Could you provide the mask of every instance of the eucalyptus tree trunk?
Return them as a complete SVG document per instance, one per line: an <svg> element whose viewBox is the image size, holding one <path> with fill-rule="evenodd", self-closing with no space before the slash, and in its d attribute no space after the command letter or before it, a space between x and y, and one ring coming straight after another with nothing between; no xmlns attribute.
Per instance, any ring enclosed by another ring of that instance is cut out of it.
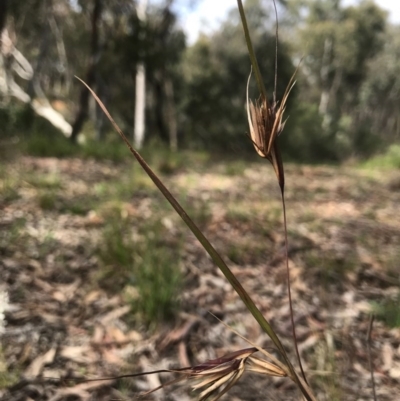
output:
<svg viewBox="0 0 400 401"><path fill-rule="evenodd" d="M137 65L136 69L135 90L135 103L134 122L134 126L133 141L137 149L141 148L143 144L145 132L145 117L146 95L146 72L144 62L140 61ZM146 20L147 0L142 0L137 7L137 13L139 20L143 22Z"/></svg>
<svg viewBox="0 0 400 401"><path fill-rule="evenodd" d="M328 108L330 100L331 90L330 92L329 73L332 61L333 43L332 38L327 37L324 42L324 50L322 60L322 65L320 71L320 76L322 88L321 93L319 105L319 112L323 117L323 126L328 129L329 123L329 117Z"/></svg>
<svg viewBox="0 0 400 401"><path fill-rule="evenodd" d="M85 80L88 86L92 87L95 81L95 77L99 48L99 25L101 14L102 4L102 0L93 0L92 27L90 57ZM76 142L77 138L83 127L83 125L87 118L88 114L89 96L89 92L86 88L82 86L79 102L79 108L72 127L73 127L70 139L74 142Z"/></svg>
<svg viewBox="0 0 400 401"><path fill-rule="evenodd" d="M172 81L170 77L165 77L165 81L164 86L165 86L166 104L166 117L168 126L169 138L169 145L171 150L175 152L178 148L177 127L176 111L174 99L174 94L173 85Z"/></svg>

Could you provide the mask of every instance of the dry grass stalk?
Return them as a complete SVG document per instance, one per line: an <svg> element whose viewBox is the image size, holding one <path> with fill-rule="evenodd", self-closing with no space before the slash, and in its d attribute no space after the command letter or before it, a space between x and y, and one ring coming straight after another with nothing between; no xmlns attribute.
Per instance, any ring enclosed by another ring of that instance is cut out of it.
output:
<svg viewBox="0 0 400 401"><path fill-rule="evenodd" d="M274 90L274 101L270 104L265 96L261 95L259 100L254 103L249 99L248 91L251 73L247 83L247 91L246 95L247 111L250 134L252 142L257 153L260 157L265 158L272 164L280 187L284 221L287 278L289 303L294 345L301 372L305 382L307 382L303 368L297 344L293 313L290 283L290 277L288 259L288 248L287 225L285 199L284 194L285 182L283 162L278 144L276 140L283 130L286 121L282 121L289 95L295 83L294 78L297 72L297 69L292 76L286 89L280 105L275 100L276 96Z"/></svg>
<svg viewBox="0 0 400 401"><path fill-rule="evenodd" d="M374 366L372 358L371 344L371 340L373 325L375 317L376 316L372 315L370 317L368 329L366 338L368 354L368 359L370 372L372 389L373 399L375 401L377 401L376 389L374 373Z"/></svg>
<svg viewBox="0 0 400 401"><path fill-rule="evenodd" d="M276 20L275 72L275 80L272 103L268 102L266 89L262 79L257 60L253 47L242 2L242 0L237 0L243 28L250 58L252 66L255 70L255 74L260 94L259 100L254 103L250 100L248 92L251 73L248 80L246 98L247 102L247 113L251 139L257 153L260 157L265 158L272 164L280 186L284 223L286 259L287 281L288 296L294 346L297 358L304 382L307 383L298 348L294 319L290 283L290 274L288 258L288 244L286 211L284 191L285 181L283 163L278 145L276 140L283 130L285 125L283 117L289 95L295 83L294 78L297 72L297 68L292 76L286 89L280 104L276 101L277 77L278 33L278 18L275 0L273 0ZM283 354L296 382L305 396L308 392L300 382L295 373L292 365L284 350ZM311 392L306 398L310 397Z"/></svg>

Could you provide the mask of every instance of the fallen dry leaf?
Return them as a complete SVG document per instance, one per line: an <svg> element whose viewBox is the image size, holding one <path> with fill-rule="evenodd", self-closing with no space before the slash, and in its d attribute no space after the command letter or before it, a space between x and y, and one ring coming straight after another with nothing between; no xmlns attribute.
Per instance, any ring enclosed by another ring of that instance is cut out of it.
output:
<svg viewBox="0 0 400 401"><path fill-rule="evenodd" d="M45 353L41 355L34 359L25 371L24 373L25 377L31 378L35 378L39 376L43 369L45 365L50 364L53 362L56 354L56 348L51 348Z"/></svg>

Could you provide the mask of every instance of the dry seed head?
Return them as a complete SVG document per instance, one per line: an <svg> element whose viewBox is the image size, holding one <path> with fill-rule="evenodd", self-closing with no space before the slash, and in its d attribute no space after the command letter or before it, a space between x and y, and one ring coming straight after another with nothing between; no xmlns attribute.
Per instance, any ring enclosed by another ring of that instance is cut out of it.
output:
<svg viewBox="0 0 400 401"><path fill-rule="evenodd" d="M250 73L247 84L247 91L246 95L247 111L248 120L251 140L257 153L260 157L268 159L274 168L281 190L284 186L284 175L283 166L280 153L276 139L284 129L285 123L283 117L288 97L295 83L294 79L297 69L288 84L281 102L279 106L275 101L271 104L268 103L267 99L263 97L254 104L249 98L248 92L251 75Z"/></svg>
<svg viewBox="0 0 400 401"><path fill-rule="evenodd" d="M254 353L258 351L255 347L240 350L206 362L193 367L174 371L183 375L141 395L147 395L159 389L159 388L185 380L195 380L196 383L192 385L193 390L201 390L199 397L199 401L205 400L216 401L232 388L246 371L264 374L271 376L286 376L286 373L278 366L265 360L253 356Z"/></svg>
<svg viewBox="0 0 400 401"><path fill-rule="evenodd" d="M246 97L247 103L247 113L251 139L256 150L259 156L271 160L273 147L276 139L284 129L285 122L282 121L284 112L286 107L286 103L290 92L294 85L293 76L286 90L280 106L276 103L269 104L266 98L262 98L254 104L249 98L248 92L251 73L250 74L247 85L247 93Z"/></svg>

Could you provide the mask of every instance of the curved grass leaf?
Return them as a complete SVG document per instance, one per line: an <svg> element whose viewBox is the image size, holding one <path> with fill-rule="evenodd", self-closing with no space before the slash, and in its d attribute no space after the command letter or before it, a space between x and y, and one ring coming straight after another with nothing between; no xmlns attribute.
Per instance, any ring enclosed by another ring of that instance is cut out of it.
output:
<svg viewBox="0 0 400 401"><path fill-rule="evenodd" d="M246 307L260 325L263 331L267 333L281 354L300 389L308 401L314 401L315 399L311 397L306 389L301 383L293 367L281 342L269 323L264 317L252 299L223 260L219 254L175 198L165 186L139 153L134 149L125 135L116 123L102 102L91 88L80 78L75 77L85 85L101 108L131 152L138 162L171 205L180 216L222 272L243 301Z"/></svg>

